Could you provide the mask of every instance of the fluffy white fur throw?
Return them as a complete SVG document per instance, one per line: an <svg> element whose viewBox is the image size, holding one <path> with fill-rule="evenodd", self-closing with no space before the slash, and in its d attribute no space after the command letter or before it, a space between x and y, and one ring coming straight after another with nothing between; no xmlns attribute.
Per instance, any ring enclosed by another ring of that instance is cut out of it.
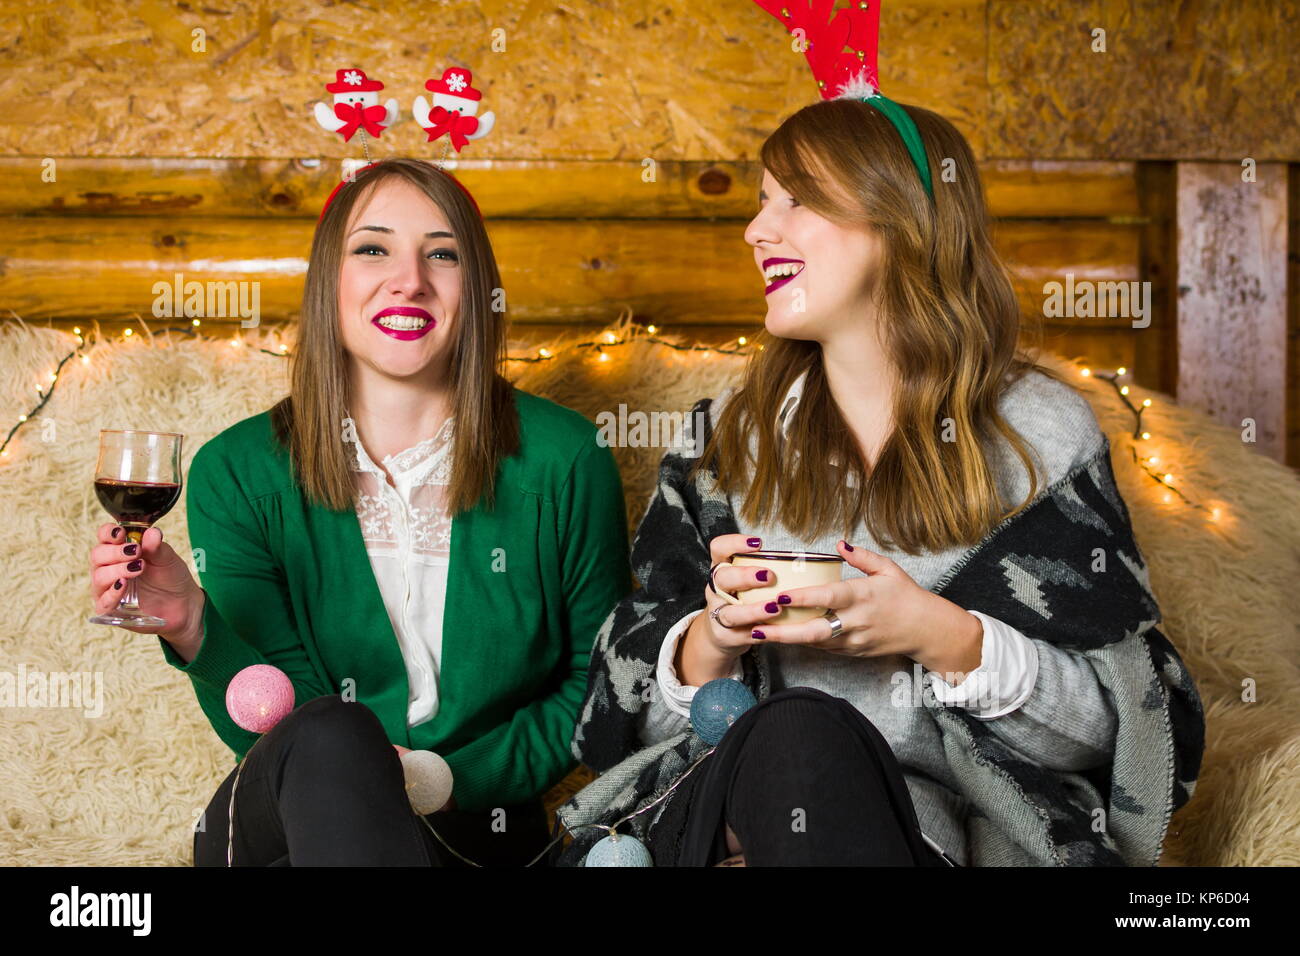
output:
<svg viewBox="0 0 1300 956"><path fill-rule="evenodd" d="M11 517L0 591L0 671L101 673L104 713L96 718L69 707L0 707L0 864L190 864L193 824L231 765L231 755L210 729L185 678L164 663L155 638L89 623L88 553L96 526L107 520L92 491L99 428L176 430L185 433L185 463L210 436L267 407L287 391L287 359L256 351L292 341L292 329L241 330L244 345L168 332L98 343L64 366L49 404L16 434L0 464L0 512ZM1164 616L1164 630L1196 677L1208 718L1206 755L1195 797L1172 821L1165 859L1190 865L1300 865L1300 630L1300 482L1295 473L1242 444L1239 434L1158 394L1133 387L1132 399L1153 398L1143 423L1154 435L1143 451L1159 456L1189 498L1222 509L1217 523L1150 480L1128 453L1133 418L1109 386L1081 376L1073 363L1048 355L1042 361L1069 372L1085 391L1115 450L1113 465ZM518 385L595 417L602 410L682 411L738 374L743 358L686 352L638 340L608 348L609 360L553 342L554 361L509 365ZM71 334L9 321L0 331L0 435L32 409L57 362L77 344ZM644 512L662 448L615 448L624 477L632 528ZM189 550L183 504L160 522L167 539L183 554Z"/></svg>

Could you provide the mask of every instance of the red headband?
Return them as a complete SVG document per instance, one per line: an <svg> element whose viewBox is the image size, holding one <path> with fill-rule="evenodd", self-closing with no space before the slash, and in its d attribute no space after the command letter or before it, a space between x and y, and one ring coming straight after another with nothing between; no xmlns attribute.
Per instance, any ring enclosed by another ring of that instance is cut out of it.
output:
<svg viewBox="0 0 1300 956"><path fill-rule="evenodd" d="M480 219L484 218L475 199L465 186L454 176L445 170L435 166L449 178L465 195L469 199ZM343 179L336 185L327 199L318 218L318 224L322 221L326 210L342 188L353 180ZM380 163L370 163L354 171L353 176L363 171L379 164Z"/></svg>

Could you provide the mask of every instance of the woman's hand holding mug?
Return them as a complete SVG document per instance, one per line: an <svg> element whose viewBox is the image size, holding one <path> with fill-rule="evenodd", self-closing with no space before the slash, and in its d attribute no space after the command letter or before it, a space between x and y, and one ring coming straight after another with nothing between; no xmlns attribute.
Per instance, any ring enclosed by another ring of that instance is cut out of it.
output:
<svg viewBox="0 0 1300 956"><path fill-rule="evenodd" d="M127 627L138 633L157 634L173 646L180 655L188 661L194 658L202 639L202 619L206 596L183 560L169 544L165 543L160 528L152 527L145 532L139 546L129 542L123 528L110 522L98 527L98 543L90 549L90 589L96 613L104 613L117 606L127 579L136 577L138 601L141 611L177 623L161 631L156 628Z"/></svg>
<svg viewBox="0 0 1300 956"><path fill-rule="evenodd" d="M898 564L887 557L841 540L837 546L840 558L863 574L829 584L791 588L777 597L785 597L792 608L814 608L813 612L795 623L770 626L768 637L781 643L802 644L837 654L860 657L903 655L944 676L954 685L982 663L983 626L979 619L954 603L918 585ZM833 635L830 623L821 615L829 608L841 622L841 632Z"/></svg>
<svg viewBox="0 0 1300 956"><path fill-rule="evenodd" d="M695 618L678 644L675 666L681 684L689 686L701 686L710 680L730 676L736 658L761 641L761 625L774 619L783 610L775 601L764 603L734 604L720 596L715 589L731 592L775 585L775 573L768 569L735 567L728 561L733 555L757 551L761 548L761 538L740 534L715 536L710 542L710 559L713 570L712 583L706 582L704 588L707 610Z"/></svg>

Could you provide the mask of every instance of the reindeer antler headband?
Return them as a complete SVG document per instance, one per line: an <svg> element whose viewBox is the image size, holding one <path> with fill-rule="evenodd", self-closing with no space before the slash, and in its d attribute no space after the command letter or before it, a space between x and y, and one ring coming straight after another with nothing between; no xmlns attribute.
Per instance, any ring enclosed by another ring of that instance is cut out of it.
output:
<svg viewBox="0 0 1300 956"><path fill-rule="evenodd" d="M859 0L851 7L834 11L835 0L753 0L757 5L780 21L800 43L823 99L857 98L880 111L898 131L931 200L934 196L927 155L916 124L901 106L880 93L877 66L879 23L879 0Z"/></svg>

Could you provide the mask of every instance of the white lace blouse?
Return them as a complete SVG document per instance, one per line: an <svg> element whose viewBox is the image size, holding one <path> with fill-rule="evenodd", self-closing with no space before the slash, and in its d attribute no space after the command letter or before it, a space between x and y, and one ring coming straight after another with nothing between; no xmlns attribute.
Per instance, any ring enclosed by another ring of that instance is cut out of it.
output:
<svg viewBox="0 0 1300 956"><path fill-rule="evenodd" d="M408 727L431 720L439 711L438 678L441 662L443 613L450 554L451 522L446 503L451 471L452 423L450 416L435 435L382 460L393 480L392 486L359 441L352 443L354 477L358 492L357 513L368 556L407 668L409 686Z"/></svg>

